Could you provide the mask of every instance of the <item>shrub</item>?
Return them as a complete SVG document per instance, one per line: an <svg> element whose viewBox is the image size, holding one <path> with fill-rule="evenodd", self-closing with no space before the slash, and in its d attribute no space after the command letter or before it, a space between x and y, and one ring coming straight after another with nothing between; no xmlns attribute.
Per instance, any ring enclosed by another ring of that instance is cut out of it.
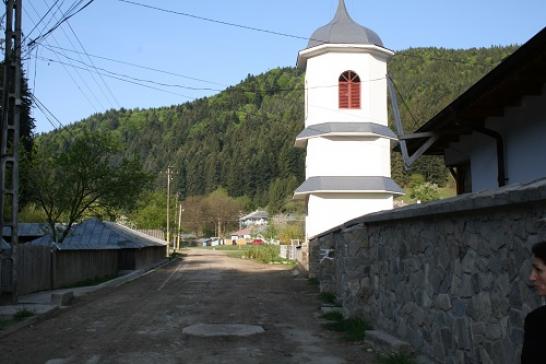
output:
<svg viewBox="0 0 546 364"><path fill-rule="evenodd" d="M415 359L411 355L404 353L393 353L389 354L381 355L378 358L378 363L381 364L416 364L416 363Z"/></svg>

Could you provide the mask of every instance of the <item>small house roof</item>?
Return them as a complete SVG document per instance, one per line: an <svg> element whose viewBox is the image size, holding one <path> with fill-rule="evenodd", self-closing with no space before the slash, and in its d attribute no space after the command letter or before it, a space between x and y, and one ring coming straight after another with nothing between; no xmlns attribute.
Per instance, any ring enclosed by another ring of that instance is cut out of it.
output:
<svg viewBox="0 0 546 364"><path fill-rule="evenodd" d="M37 237L45 235L49 232L48 224L44 223L17 223L17 236L35 236ZM7 226L3 226L3 236L11 236L11 228Z"/></svg>
<svg viewBox="0 0 546 364"><path fill-rule="evenodd" d="M368 44L383 47L383 44L379 36L372 30L360 25L351 18L348 13L345 5L344 0L339 0L338 8L334 17L329 23L317 29L312 35L309 41L308 48L310 48L324 44Z"/></svg>
<svg viewBox="0 0 546 364"><path fill-rule="evenodd" d="M75 226L73 229L61 244L56 244L57 249L62 250L105 250L128 249L137 249L155 246L165 246L167 242L133 230L121 225L110 222L103 222L95 218L93 218ZM32 244L49 246L54 244L49 234L33 241Z"/></svg>
<svg viewBox="0 0 546 364"><path fill-rule="evenodd" d="M3 238L0 238L0 251L6 250L10 250L11 249L11 245L6 242Z"/></svg>
<svg viewBox="0 0 546 364"><path fill-rule="evenodd" d="M269 216L267 212L262 210L257 210L240 218L239 220L241 221L253 219L268 219Z"/></svg>

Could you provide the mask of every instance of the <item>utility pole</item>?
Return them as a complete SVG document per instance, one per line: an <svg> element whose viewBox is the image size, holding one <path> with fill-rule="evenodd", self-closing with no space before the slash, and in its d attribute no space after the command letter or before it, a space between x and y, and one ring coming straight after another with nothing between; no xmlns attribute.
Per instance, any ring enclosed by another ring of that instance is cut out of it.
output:
<svg viewBox="0 0 546 364"><path fill-rule="evenodd" d="M181 216L183 211L185 211L182 208L182 201L179 201L179 207L178 220L177 235L176 244L177 250L180 249L180 240L181 222Z"/></svg>
<svg viewBox="0 0 546 364"><path fill-rule="evenodd" d="M1 84L2 103L0 113L0 230L3 234L4 226L11 229L11 249L7 254L12 266L12 274L10 288L12 300L17 300L16 247L18 243L17 222L19 181L19 158L18 154L19 142L21 108L22 104L21 89L21 42L22 0L5 0L6 10L5 53L2 86Z"/></svg>
<svg viewBox="0 0 546 364"><path fill-rule="evenodd" d="M170 243L170 229L169 214L170 194L170 188L171 172L171 168L169 165L167 168L167 211L166 209L167 220L166 225L167 223L167 231L166 235L167 245L167 250L168 250Z"/></svg>

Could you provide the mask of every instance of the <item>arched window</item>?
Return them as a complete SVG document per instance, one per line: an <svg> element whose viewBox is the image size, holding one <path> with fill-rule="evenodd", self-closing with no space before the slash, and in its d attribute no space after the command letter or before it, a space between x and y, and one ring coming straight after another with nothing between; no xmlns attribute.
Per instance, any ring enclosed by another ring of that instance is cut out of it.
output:
<svg viewBox="0 0 546 364"><path fill-rule="evenodd" d="M360 109L361 105L361 91L360 78L355 72L351 71L343 72L339 78L339 108Z"/></svg>

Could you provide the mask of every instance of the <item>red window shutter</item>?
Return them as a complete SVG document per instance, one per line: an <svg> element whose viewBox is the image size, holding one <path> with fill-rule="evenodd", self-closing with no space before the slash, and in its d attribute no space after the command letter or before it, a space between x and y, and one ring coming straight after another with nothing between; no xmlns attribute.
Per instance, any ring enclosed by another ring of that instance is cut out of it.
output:
<svg viewBox="0 0 546 364"><path fill-rule="evenodd" d="M349 108L349 90L350 84L347 82L343 81L339 83L339 108Z"/></svg>
<svg viewBox="0 0 546 364"><path fill-rule="evenodd" d="M339 108L350 108L359 109L361 106L361 95L360 88L361 88L359 76L352 71L346 71L340 76L339 81Z"/></svg>
<svg viewBox="0 0 546 364"><path fill-rule="evenodd" d="M349 104L349 108L360 108L360 83L355 82L350 84L350 90L349 97L350 95Z"/></svg>

